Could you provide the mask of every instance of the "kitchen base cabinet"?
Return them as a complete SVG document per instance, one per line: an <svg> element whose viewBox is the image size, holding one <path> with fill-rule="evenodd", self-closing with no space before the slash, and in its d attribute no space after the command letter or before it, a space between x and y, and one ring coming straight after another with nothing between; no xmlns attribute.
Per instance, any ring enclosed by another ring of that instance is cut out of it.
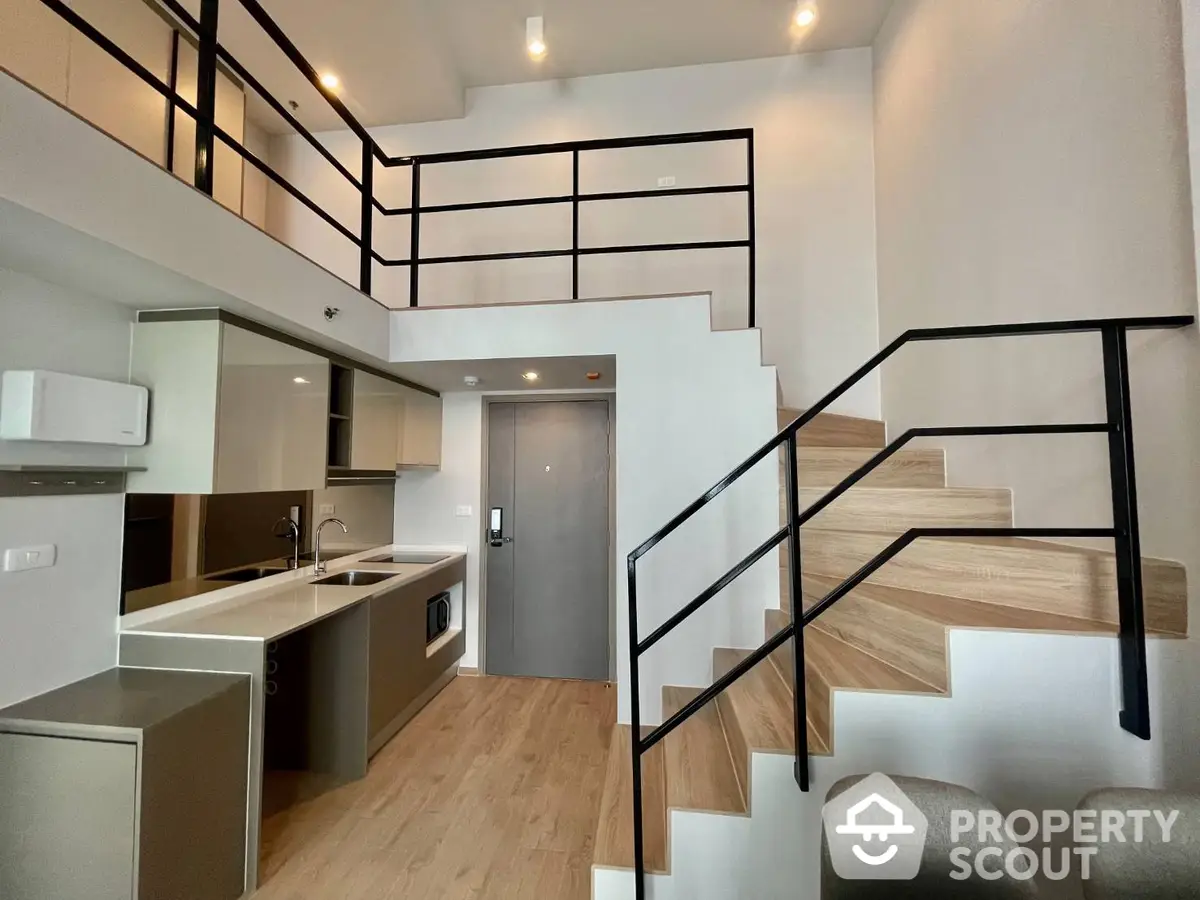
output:
<svg viewBox="0 0 1200 900"><path fill-rule="evenodd" d="M0 897L9 900L235 900L244 894L250 682L246 676L139 669L114 669L0 711Z"/></svg>
<svg viewBox="0 0 1200 900"><path fill-rule="evenodd" d="M465 636L460 628L431 653L426 650L427 600L465 580L466 567L465 558L415 582L372 597L369 602L370 616L368 663L368 753L374 755L447 683L446 672L451 672L465 651Z"/></svg>

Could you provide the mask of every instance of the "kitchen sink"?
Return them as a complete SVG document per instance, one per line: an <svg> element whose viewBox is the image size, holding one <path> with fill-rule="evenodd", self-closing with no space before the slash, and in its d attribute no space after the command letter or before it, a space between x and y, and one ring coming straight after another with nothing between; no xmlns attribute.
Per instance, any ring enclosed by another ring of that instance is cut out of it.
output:
<svg viewBox="0 0 1200 900"><path fill-rule="evenodd" d="M204 580L211 581L248 582L283 573L289 570L282 568L251 567L205 576Z"/></svg>
<svg viewBox="0 0 1200 900"><path fill-rule="evenodd" d="M363 586L375 584L396 577L396 573L371 572L359 571L343 571L317 580L311 583L318 585L341 586Z"/></svg>
<svg viewBox="0 0 1200 900"><path fill-rule="evenodd" d="M382 555L363 560L368 563L427 564L433 564L441 562L450 557L443 552L396 551Z"/></svg>

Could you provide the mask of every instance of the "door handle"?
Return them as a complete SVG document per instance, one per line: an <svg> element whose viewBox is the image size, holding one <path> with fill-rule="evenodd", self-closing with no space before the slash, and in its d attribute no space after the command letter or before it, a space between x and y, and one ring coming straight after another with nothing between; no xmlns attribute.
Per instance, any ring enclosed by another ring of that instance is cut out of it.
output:
<svg viewBox="0 0 1200 900"><path fill-rule="evenodd" d="M503 509L500 507L493 507L490 511L489 527L488 532L488 542L491 547L499 547L505 544L513 542L513 537L508 537L503 535Z"/></svg>

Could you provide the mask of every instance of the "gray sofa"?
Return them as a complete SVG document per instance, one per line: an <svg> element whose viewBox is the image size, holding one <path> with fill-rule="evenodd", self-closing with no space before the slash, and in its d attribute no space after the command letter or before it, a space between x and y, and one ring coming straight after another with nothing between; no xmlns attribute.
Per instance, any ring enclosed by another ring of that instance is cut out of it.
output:
<svg viewBox="0 0 1200 900"><path fill-rule="evenodd" d="M834 871L828 842L823 829L822 842L821 900L1025 900L1039 896L1034 882L1005 876L995 881L984 880L973 873L969 879L961 881L952 879L949 874L955 870L950 861L950 851L955 847L981 848L970 834L954 844L950 843L951 810L991 810L996 808L987 799L964 787L925 779L893 776L893 780L928 820L927 838L919 872L912 881L871 881L843 880ZM826 801L837 797L861 780L863 776L852 776L837 782L829 791ZM1010 842L1002 847L1005 853L1019 845ZM994 873L998 867L988 864L984 868Z"/></svg>
<svg viewBox="0 0 1200 900"><path fill-rule="evenodd" d="M1088 900L1195 900L1200 897L1200 796L1143 789L1107 788L1090 793L1081 800L1077 808L1081 810L1157 810L1165 815L1176 809L1180 813L1172 826L1169 843L1163 843L1161 826L1152 818L1144 829L1143 843L1109 841L1096 844L1097 852L1090 862L1090 878L1083 883L1084 897Z"/></svg>

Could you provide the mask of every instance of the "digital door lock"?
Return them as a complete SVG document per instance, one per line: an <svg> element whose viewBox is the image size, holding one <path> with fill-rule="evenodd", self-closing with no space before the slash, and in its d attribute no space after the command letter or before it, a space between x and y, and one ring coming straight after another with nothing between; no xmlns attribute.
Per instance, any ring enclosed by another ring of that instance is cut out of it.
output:
<svg viewBox="0 0 1200 900"><path fill-rule="evenodd" d="M488 540L491 547L499 547L506 543L512 543L513 537L507 537L503 535L503 512L501 507L493 507L490 511L489 527L488 532Z"/></svg>

